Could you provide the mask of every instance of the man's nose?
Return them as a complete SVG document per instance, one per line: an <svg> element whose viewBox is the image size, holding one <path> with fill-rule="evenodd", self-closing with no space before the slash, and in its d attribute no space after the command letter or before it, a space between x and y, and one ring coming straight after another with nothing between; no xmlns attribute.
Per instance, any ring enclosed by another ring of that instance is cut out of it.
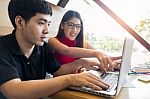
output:
<svg viewBox="0 0 150 99"><path fill-rule="evenodd" d="M44 33L47 34L49 33L49 26L47 25L45 25L44 29Z"/></svg>

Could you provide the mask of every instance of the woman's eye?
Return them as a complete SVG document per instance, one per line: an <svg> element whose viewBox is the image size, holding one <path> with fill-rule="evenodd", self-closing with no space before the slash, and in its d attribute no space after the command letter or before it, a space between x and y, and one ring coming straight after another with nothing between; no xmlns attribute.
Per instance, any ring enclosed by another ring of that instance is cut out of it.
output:
<svg viewBox="0 0 150 99"><path fill-rule="evenodd" d="M73 27L75 25L72 24L67 25Z"/></svg>
<svg viewBox="0 0 150 99"><path fill-rule="evenodd" d="M81 28L81 26L76 26L76 28Z"/></svg>

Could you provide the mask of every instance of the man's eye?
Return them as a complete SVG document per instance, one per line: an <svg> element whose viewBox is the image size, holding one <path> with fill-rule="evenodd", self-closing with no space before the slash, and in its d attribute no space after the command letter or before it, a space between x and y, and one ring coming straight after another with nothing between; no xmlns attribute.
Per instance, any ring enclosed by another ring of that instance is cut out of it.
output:
<svg viewBox="0 0 150 99"><path fill-rule="evenodd" d="M47 25L50 26L50 23Z"/></svg>
<svg viewBox="0 0 150 99"><path fill-rule="evenodd" d="M43 22L39 22L40 25L44 25L44 23Z"/></svg>

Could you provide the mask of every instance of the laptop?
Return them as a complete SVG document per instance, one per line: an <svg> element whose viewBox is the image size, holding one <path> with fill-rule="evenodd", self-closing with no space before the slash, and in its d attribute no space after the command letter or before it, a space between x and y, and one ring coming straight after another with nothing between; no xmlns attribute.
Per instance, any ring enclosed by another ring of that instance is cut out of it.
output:
<svg viewBox="0 0 150 99"><path fill-rule="evenodd" d="M127 80L129 69L130 71L131 54L132 56L133 43L134 43L133 39L129 38L130 37L125 37L123 48L122 55L121 63L120 68L121 69L117 72L108 72L104 75L108 75L113 76L110 78L116 78L111 81L112 83L113 81L111 88L111 89L99 91L93 89L88 87L82 86L84 87L69 87L70 90L75 90L84 92L96 95L107 97L112 98L110 97L114 97L118 95L121 89ZM89 72L96 76L100 77L105 80L107 77L107 76L105 77L102 73L98 71L90 70Z"/></svg>

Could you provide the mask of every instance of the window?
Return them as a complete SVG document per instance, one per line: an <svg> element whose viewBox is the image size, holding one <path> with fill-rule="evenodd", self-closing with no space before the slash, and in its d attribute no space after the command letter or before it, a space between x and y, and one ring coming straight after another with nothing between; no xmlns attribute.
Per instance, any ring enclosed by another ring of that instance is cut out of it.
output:
<svg viewBox="0 0 150 99"><path fill-rule="evenodd" d="M91 45L98 49L102 49L107 52L110 53L117 54L122 52L122 48L123 42L125 36L132 36L123 28L112 18L100 7L94 2L91 0L69 0L65 8L74 10L78 11L81 15L84 23L84 31L86 39ZM150 17L149 19L150 13L150 8L148 4L149 4L149 0L101 0L106 6L107 6L135 31L150 44ZM134 47L132 57L132 63L135 67L136 66L140 64L143 64L147 66L150 66L150 55L149 51L145 48L135 39Z"/></svg>

